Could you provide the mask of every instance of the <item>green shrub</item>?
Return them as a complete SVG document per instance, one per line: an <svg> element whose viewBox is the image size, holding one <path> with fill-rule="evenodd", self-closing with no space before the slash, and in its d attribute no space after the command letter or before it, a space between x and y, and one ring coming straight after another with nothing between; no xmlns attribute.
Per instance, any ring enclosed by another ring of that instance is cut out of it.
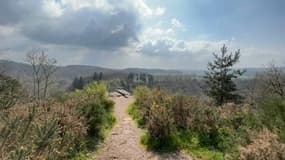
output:
<svg viewBox="0 0 285 160"><path fill-rule="evenodd" d="M132 119L135 120L139 127L144 127L145 123L143 119L142 115L138 107L138 106L133 103L134 104L131 104L128 108L128 114L132 116L130 117L134 118Z"/></svg>
<svg viewBox="0 0 285 160"><path fill-rule="evenodd" d="M148 150L152 150L158 152L169 152L174 151L178 149L179 149L179 143L177 137L176 138L175 134L167 136L168 137L157 138L153 137L149 134L148 133L144 135L143 135L141 139L141 143L145 145L146 145Z"/></svg>
<svg viewBox="0 0 285 160"><path fill-rule="evenodd" d="M23 93L21 87L20 83L16 80L2 75L0 73L0 111L7 109L11 107L16 104L21 97Z"/></svg>
<svg viewBox="0 0 285 160"><path fill-rule="evenodd" d="M91 104L84 105L81 109L83 114L87 121L88 126L88 135L91 136L103 137L103 132L105 128L108 128L108 126L112 126L113 125L115 121L113 118L112 114L107 110L110 106L107 106L103 103L89 103ZM110 105L113 106L113 103L108 104Z"/></svg>
<svg viewBox="0 0 285 160"><path fill-rule="evenodd" d="M141 87L137 87L134 92L134 95L136 99L135 104L139 109L138 111L139 111L141 116L140 123L143 127L146 124L149 117L149 113L152 102L151 101L151 94L152 94L150 89L149 88L144 86L139 86Z"/></svg>
<svg viewBox="0 0 285 160"><path fill-rule="evenodd" d="M262 122L265 126L271 130L276 130L280 136L283 142L285 142L285 129L284 131L285 125L285 99L283 98L275 97L271 97L266 99L259 105L261 111L260 112L260 118Z"/></svg>
<svg viewBox="0 0 285 160"><path fill-rule="evenodd" d="M90 137L92 134L94 141L93 146L97 144L99 140L103 138L103 135L106 130L113 126L115 119L113 115L113 107L114 103L108 99L105 83L93 83L82 90L78 90L64 96L65 98L60 101L49 100L49 102L34 102L12 105L10 107L4 108L5 112L1 112L0 125L0 159L71 159L84 151L91 140ZM0 95L2 94L2 90L0 90ZM87 133L89 133L89 138Z"/></svg>
<svg viewBox="0 0 285 160"><path fill-rule="evenodd" d="M229 128L219 128L218 130L217 145L217 149L218 149L224 152L228 152L232 150L232 147L234 147L235 143L234 131Z"/></svg>
<svg viewBox="0 0 285 160"><path fill-rule="evenodd" d="M205 159L223 159L232 160L239 159L243 156L250 156L245 159L254 159L251 155L255 155L255 159L260 154L263 158L267 159L272 156L281 155L284 146L276 136L267 136L271 141L265 144L271 144L265 148L258 148L260 143L254 138L250 136L252 131L256 132L260 131L264 128L268 128L272 131L276 131L284 141L285 133L285 101L281 98L270 98L263 101L259 105L257 110L251 106L244 104L240 104L228 103L218 107L212 104L201 101L194 97L182 95L172 95L158 89L151 90L147 88L143 87L136 90L136 100L135 104L130 106L129 111L133 118L147 129L146 133L142 138L142 143L146 145L148 149L159 151L171 151L179 149L185 149L194 157ZM247 146L241 151L238 146ZM252 152L246 152L248 148ZM281 146L278 150L276 146ZM270 146L276 149L270 149Z"/></svg>
<svg viewBox="0 0 285 160"><path fill-rule="evenodd" d="M207 146L208 145L213 146L217 146L218 142L217 138L218 138L219 118L219 112L216 108L204 106L201 106L199 110L197 112L195 116L194 123L195 124L193 128L198 134L199 138L199 143L200 141L201 145Z"/></svg>
<svg viewBox="0 0 285 160"><path fill-rule="evenodd" d="M147 128L151 137L155 139L164 139L168 137L170 137L173 132L174 128L172 115L171 110L165 106L160 106L159 104L155 104L155 103L151 106L149 118L147 125Z"/></svg>
<svg viewBox="0 0 285 160"><path fill-rule="evenodd" d="M175 125L179 128L187 129L192 128L194 124L193 125L194 118L198 105L199 102L197 98L183 95L175 95L173 98L172 102L173 114L174 115Z"/></svg>

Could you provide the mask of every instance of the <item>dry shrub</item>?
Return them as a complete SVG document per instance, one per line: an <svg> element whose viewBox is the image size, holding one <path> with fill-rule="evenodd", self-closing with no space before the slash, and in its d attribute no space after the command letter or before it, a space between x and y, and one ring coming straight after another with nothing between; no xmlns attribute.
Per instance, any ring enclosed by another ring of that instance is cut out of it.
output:
<svg viewBox="0 0 285 160"><path fill-rule="evenodd" d="M92 83L82 90L68 94L62 100L62 102L52 100L44 101L34 101L27 103L27 102L19 104L18 98L21 97L18 91L19 85L16 80L3 78L0 74L0 155L0 159L51 159L55 160L60 159L69 159L87 146L86 140L88 131L95 128L99 128L99 132L111 126L114 122L114 117L112 116L113 106L113 102L107 99L107 89L105 84L101 83ZM97 112L99 107L101 107L102 112ZM92 106L88 108L85 106Z"/></svg>
<svg viewBox="0 0 285 160"><path fill-rule="evenodd" d="M84 141L84 137L86 134L86 126L84 121L76 111L73 105L52 102L48 103L31 103L23 105L17 105L6 111L7 114L1 123L2 125L0 129L1 133L0 144L1 142L0 155L0 159L67 159L71 154L77 150L79 150Z"/></svg>
<svg viewBox="0 0 285 160"><path fill-rule="evenodd" d="M153 90L152 104L149 111L149 117L147 123L147 128L152 138L162 139L168 137L172 134L173 128L174 127L173 122L174 122L173 117L171 105L171 97L166 94L166 93L159 90L155 90L154 92Z"/></svg>
<svg viewBox="0 0 285 160"><path fill-rule="evenodd" d="M173 97L173 108L175 124L180 128L187 129L192 128L194 124L193 125L194 117L195 115L199 106L199 99L195 97L193 97L182 95L177 95Z"/></svg>
<svg viewBox="0 0 285 160"><path fill-rule="evenodd" d="M173 126L173 119L169 110L166 106L160 106L159 104L155 104L155 103L151 106L150 110L150 114L147 126L148 129L151 137L153 138L162 139L170 136L172 132Z"/></svg>
<svg viewBox="0 0 285 160"><path fill-rule="evenodd" d="M205 144L216 145L216 140L218 135L219 123L220 118L219 115L219 111L215 108L207 106L201 105L197 111L197 112L194 117L193 128L190 128L193 130L197 132L198 132L200 141L200 143Z"/></svg>
<svg viewBox="0 0 285 160"><path fill-rule="evenodd" d="M230 103L228 103L224 104L220 109L219 107L220 111L220 115L222 119L228 119L235 116L236 115L242 114L246 114L250 112L250 108L251 109L249 105L245 104L245 105Z"/></svg>
<svg viewBox="0 0 285 160"><path fill-rule="evenodd" d="M279 142L279 138L277 134L271 132L267 129L265 129L260 132L256 136L252 138L252 143L244 147L240 147L239 149L240 157L241 160L284 160L285 158L285 144Z"/></svg>

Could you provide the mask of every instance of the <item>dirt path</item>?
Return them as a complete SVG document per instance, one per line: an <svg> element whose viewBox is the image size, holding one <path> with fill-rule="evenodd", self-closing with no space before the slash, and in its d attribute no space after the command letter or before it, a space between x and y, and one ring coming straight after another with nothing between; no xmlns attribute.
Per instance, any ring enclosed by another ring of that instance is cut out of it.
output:
<svg viewBox="0 0 285 160"><path fill-rule="evenodd" d="M127 112L127 108L133 101L133 97L126 98L122 97L117 97L112 99L115 101L115 114L117 118L117 124L112 130L109 136L106 140L102 147L102 149L98 151L97 157L94 158L97 160L149 160L170 159L187 160L191 160L191 158L181 153L177 153L161 155L146 151L140 143L140 138L142 134L142 130L137 127L136 125L128 115Z"/></svg>

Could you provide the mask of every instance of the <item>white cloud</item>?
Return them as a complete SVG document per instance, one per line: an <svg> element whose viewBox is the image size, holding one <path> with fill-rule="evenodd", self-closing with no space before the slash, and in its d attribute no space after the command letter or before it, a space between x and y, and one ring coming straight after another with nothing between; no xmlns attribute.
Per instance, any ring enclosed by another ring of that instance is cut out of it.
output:
<svg viewBox="0 0 285 160"><path fill-rule="evenodd" d="M63 7L64 5L64 8L69 7L70 7L75 10L78 10L82 8L86 8L91 7L96 8L102 10L109 10L113 9L113 5L107 0L61 0L61 2L60 2Z"/></svg>
<svg viewBox="0 0 285 160"><path fill-rule="evenodd" d="M178 19L174 18L172 20L171 18L171 23L174 27L178 27L179 28L183 26L182 24Z"/></svg>
<svg viewBox="0 0 285 160"><path fill-rule="evenodd" d="M63 10L60 4L53 0L44 0L44 4L43 7L47 14L48 15L52 17L54 16L57 17L62 15Z"/></svg>
<svg viewBox="0 0 285 160"><path fill-rule="evenodd" d="M180 22L182 21L177 20L179 19L173 18L171 20L171 24L173 28L175 28L179 29L184 32L185 30L186 32L186 28L184 24L182 23Z"/></svg>
<svg viewBox="0 0 285 160"><path fill-rule="evenodd" d="M154 12L155 15L160 16L164 15L166 9L161 7L159 7L155 9Z"/></svg>
<svg viewBox="0 0 285 160"><path fill-rule="evenodd" d="M148 5L146 4L144 0L136 0L132 3L134 3L135 9L136 7L139 13L142 17L160 16L162 16L165 12L166 9L162 7L152 8Z"/></svg>

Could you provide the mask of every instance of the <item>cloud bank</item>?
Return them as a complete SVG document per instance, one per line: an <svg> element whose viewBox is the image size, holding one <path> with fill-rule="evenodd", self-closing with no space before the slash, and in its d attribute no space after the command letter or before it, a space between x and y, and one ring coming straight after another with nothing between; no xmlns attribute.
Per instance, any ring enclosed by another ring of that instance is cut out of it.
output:
<svg viewBox="0 0 285 160"><path fill-rule="evenodd" d="M112 0L27 0L23 1L19 0L8 0L0 2L0 58L4 58L21 61L24 57L26 52L32 48L48 48L50 54L58 59L61 64L83 64L96 65L119 68L128 67L140 67L173 68L189 69L206 68L207 61L211 60L213 52L218 52L220 47L225 44L235 49L242 47L234 37L223 39L193 38L190 27L174 15L170 15L170 10L161 4L152 6L149 0L124 0L120 1ZM269 59L272 49L263 49L250 46L246 46L240 50L246 52L242 58L241 66L261 66ZM274 51L275 55L281 64L283 56L282 49ZM259 56L261 60L250 61L248 60Z"/></svg>

